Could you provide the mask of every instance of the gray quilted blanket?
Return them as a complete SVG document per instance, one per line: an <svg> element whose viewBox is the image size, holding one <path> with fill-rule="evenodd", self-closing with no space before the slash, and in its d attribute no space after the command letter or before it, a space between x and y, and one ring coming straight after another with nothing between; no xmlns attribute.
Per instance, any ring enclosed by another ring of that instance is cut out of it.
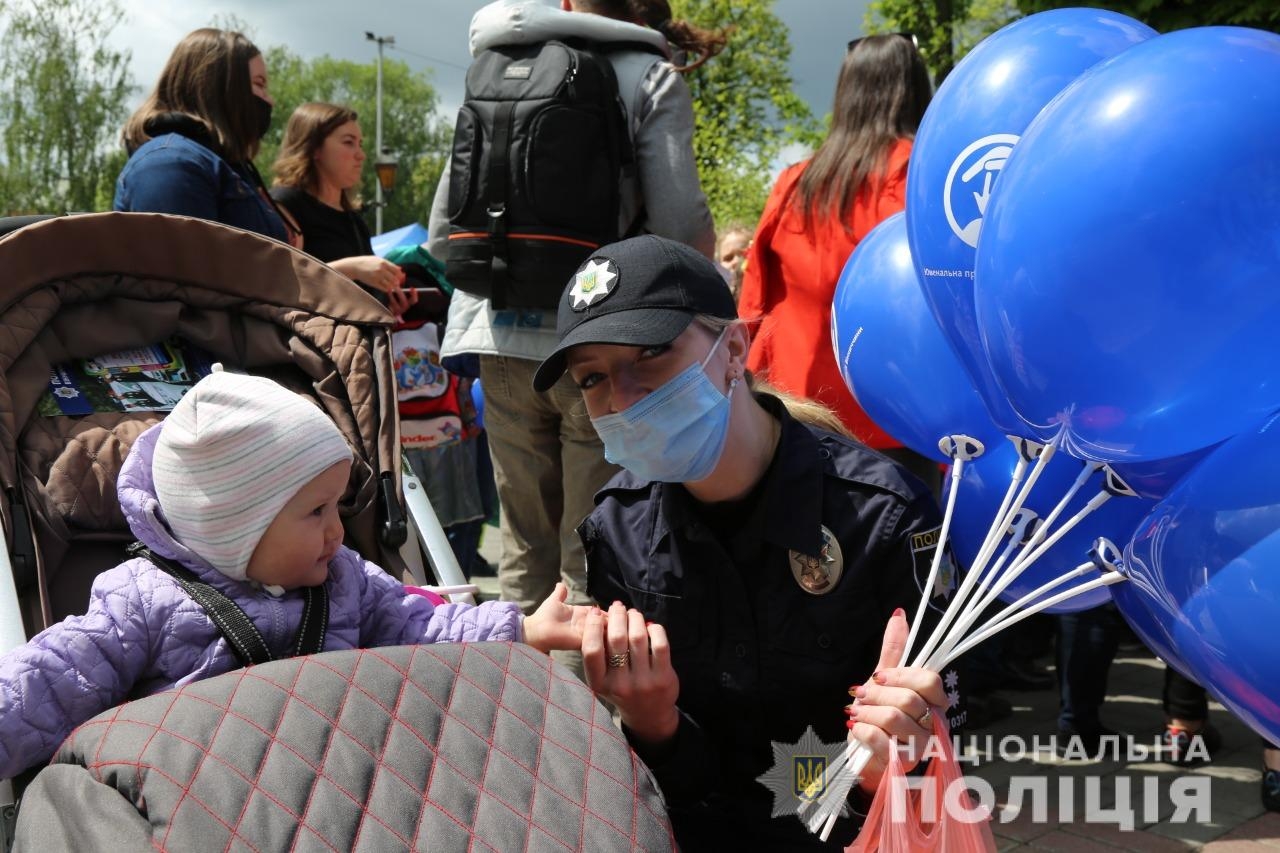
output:
<svg viewBox="0 0 1280 853"><path fill-rule="evenodd" d="M650 776L589 690L564 669L522 644L481 643L414 646L330 653L275 662L238 671L120 706L79 727L27 790L19 812L17 851L97 850L340 851L558 851L671 850L675 847L661 798Z"/></svg>

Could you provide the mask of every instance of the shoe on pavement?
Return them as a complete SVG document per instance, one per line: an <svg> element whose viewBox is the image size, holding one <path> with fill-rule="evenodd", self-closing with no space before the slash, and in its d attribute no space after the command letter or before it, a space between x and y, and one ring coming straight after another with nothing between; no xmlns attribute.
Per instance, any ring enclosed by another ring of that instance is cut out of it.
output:
<svg viewBox="0 0 1280 853"><path fill-rule="evenodd" d="M1161 737L1161 757L1173 765L1185 766L1206 763L1212 760L1212 756L1221 746L1221 736L1215 727L1207 723L1198 731L1193 733L1184 728L1172 725L1167 725Z"/></svg>
<svg viewBox="0 0 1280 853"><path fill-rule="evenodd" d="M1264 768L1261 791L1262 804L1267 811L1280 812L1280 771Z"/></svg>

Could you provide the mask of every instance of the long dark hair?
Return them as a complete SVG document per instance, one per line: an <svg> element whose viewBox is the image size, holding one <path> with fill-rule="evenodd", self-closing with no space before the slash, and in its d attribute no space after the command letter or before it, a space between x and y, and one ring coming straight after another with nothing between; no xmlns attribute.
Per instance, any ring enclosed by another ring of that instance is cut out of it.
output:
<svg viewBox="0 0 1280 853"><path fill-rule="evenodd" d="M261 52L242 33L212 28L202 28L190 33L177 45L163 68L155 88L126 122L121 136L130 154L152 137L146 125L163 114L179 113L194 119L206 128L218 153L231 162L250 161L260 145L248 63Z"/></svg>
<svg viewBox="0 0 1280 853"><path fill-rule="evenodd" d="M866 181L875 180L884 167L888 148L898 139L913 137L931 98L931 86L925 64L911 40L898 34L872 36L859 40L844 58L837 84L830 130L800 179L792 202L801 205L808 229L818 217L837 216L850 228L849 218L858 193Z"/></svg>
<svg viewBox="0 0 1280 853"><path fill-rule="evenodd" d="M684 20L674 20L668 0L574 0L575 8L616 19L638 22L658 31L675 47L686 55L693 57L693 61L677 67L676 71L685 72L695 69L723 50L727 43L727 36L724 30L711 30L698 27Z"/></svg>

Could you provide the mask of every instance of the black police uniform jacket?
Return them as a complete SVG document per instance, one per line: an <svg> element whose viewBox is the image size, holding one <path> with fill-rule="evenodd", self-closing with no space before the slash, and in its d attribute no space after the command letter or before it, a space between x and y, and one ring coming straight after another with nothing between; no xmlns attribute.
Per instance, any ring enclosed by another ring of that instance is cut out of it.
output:
<svg viewBox="0 0 1280 853"><path fill-rule="evenodd" d="M885 625L897 606L914 616L937 544L941 519L937 502L920 481L883 456L857 442L795 421L775 397L761 394L756 397L782 424L781 437L773 460L752 495L732 507L699 505L681 485L642 481L624 470L596 495L596 511L578 528L587 552L589 594L604 608L618 600L666 628L679 681L680 726L674 740L657 751L632 740L661 785L682 850L721 849L738 842L753 850L841 849L855 836L861 817L841 821L825 846L792 815L772 819L773 793L757 779L774 768L773 741L786 750L811 728L824 744L842 743L848 734L842 707L850 703L849 687L869 680L878 661ZM825 526L838 542L843 564L837 581L821 595L804 590L793 568L793 556L820 557ZM947 558L931 591L927 629L931 629L955 586L953 563ZM954 672L943 672L950 700L958 702L959 689ZM954 727L964 722L957 703L947 713ZM774 771L791 778L791 766Z"/></svg>

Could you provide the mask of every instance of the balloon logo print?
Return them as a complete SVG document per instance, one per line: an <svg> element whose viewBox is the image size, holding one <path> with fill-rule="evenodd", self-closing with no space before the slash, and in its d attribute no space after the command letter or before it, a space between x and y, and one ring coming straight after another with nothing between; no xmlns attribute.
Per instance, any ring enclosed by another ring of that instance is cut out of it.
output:
<svg viewBox="0 0 1280 853"><path fill-rule="evenodd" d="M993 134L977 140L964 149L951 165L943 189L945 214L952 231L967 245L976 249L981 226L994 182L1020 137L1013 134ZM966 224L960 225L961 216Z"/></svg>

